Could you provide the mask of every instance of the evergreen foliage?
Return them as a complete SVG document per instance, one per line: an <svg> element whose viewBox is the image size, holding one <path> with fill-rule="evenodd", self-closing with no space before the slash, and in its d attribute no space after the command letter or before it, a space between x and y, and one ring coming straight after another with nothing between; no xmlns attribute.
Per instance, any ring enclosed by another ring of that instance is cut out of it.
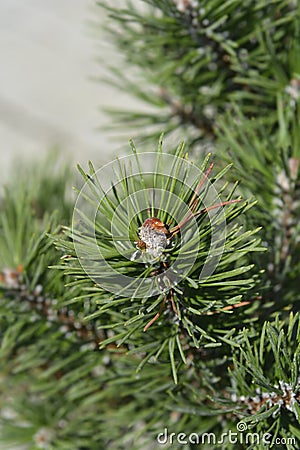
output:
<svg viewBox="0 0 300 450"><path fill-rule="evenodd" d="M130 154L99 170L90 162L87 169L79 167L80 181L69 171L56 165L57 155L43 164L16 174L4 189L0 204L0 445L4 450L13 448L67 450L183 448L226 449L300 449L300 325L299 310L300 248L300 130L299 3L294 1L144 0L142 9L134 2L124 2L120 8L101 2L109 13L110 35L125 55L127 63L139 67L134 79L126 79L126 68L112 68L116 83L148 103L152 112L114 112L118 127L136 127L147 144L132 145ZM185 137L186 145L169 146L156 136L162 131ZM70 194L70 185L76 185L76 202Z"/></svg>
<svg viewBox="0 0 300 450"><path fill-rule="evenodd" d="M166 132L187 130L186 139L194 145L197 141L208 142L215 138L215 128L220 114L232 113L233 104L238 103L246 117L259 117L261 122L272 127L277 119L276 112L277 94L287 92L292 98L298 96L299 82L299 2L290 0L269 2L258 0L251 1L237 0L145 0L141 2L124 1L118 9L109 2L101 1L101 5L109 11L112 20L108 21L110 36L118 46L129 64L138 67L136 78L128 77L126 69L112 68L116 75L115 84L120 88L133 93L142 101L154 107L151 113L124 110L115 112L115 120L120 119L128 126L149 126L152 132L162 129ZM147 127L143 133L144 139Z"/></svg>

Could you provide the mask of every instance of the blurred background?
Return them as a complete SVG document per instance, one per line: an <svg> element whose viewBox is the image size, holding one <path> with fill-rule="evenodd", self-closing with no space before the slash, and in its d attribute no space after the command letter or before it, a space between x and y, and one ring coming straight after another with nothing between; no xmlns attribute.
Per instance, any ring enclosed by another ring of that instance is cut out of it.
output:
<svg viewBox="0 0 300 450"><path fill-rule="evenodd" d="M129 150L128 140L124 139L122 147L119 141L113 140L105 130L111 119L106 116L102 110L106 106L127 106L132 99L100 81L95 81L105 73L105 60L115 64L120 57L114 47L108 42L101 27L107 19L103 9L96 5L96 0L0 0L0 168L1 184L7 180L12 163L16 161L40 158L54 147L58 147L64 158L74 165L78 162L84 165L89 158L97 165L109 161L117 154L124 154Z"/></svg>

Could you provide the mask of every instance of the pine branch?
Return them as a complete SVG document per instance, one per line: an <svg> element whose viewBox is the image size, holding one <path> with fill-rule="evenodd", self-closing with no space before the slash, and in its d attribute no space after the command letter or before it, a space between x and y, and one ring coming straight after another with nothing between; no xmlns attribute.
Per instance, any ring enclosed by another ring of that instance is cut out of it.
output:
<svg viewBox="0 0 300 450"><path fill-rule="evenodd" d="M94 281L86 285L86 291L98 309L88 319L98 320L102 330L109 329L111 334L101 344L101 349L114 342L121 348L125 345L132 352L145 354L142 365L152 357L168 354L175 380L177 380L174 355L179 352L185 365L184 351L181 346L181 339L197 347L205 342L208 346L218 345L217 335L200 323L209 311L231 311L235 304L241 304L242 293L254 288L256 279L246 275L254 266L238 262L251 252L261 251L258 240L251 238L257 232L242 232L241 228L231 224L248 206L246 202L231 198L233 191L221 202L216 187L225 171L208 180L213 165L203 173L187 160L181 145L174 156L164 154L160 143L157 155L137 154L135 148L132 157L117 162L104 169L113 174L113 180L105 186L102 175L91 166L89 175L80 169L87 183L79 193L72 229L65 229L66 238L56 240L56 245L71 256L64 261L66 274L77 279L73 284L79 286L90 278ZM223 233L226 226L228 230L226 241ZM147 158L147 172L142 171ZM228 330L233 327L228 320ZM136 241L138 250L133 250ZM204 170L208 160L203 163ZM148 345L151 350L145 352Z"/></svg>
<svg viewBox="0 0 300 450"><path fill-rule="evenodd" d="M222 123L219 131L220 145L222 145L224 159L235 160L235 176L243 177L244 184L241 188L244 195L253 195L259 200L255 216L249 212L247 218L253 226L262 226L262 237L268 248L268 252L255 261L264 271L265 286L262 303L268 305L264 314L265 319L274 311L284 311L289 305L292 310L297 311L299 303L297 281L299 270L299 245L298 241L299 229L298 225L299 209L299 157L298 136L299 132L298 117L298 105L290 104L287 94L278 104L278 118L277 127L273 132L256 120L248 121L238 108L235 109L235 114ZM240 126L233 131L233 125L238 119ZM282 112L282 103L285 103L285 113ZM228 151L228 144L232 150Z"/></svg>
<svg viewBox="0 0 300 450"><path fill-rule="evenodd" d="M144 1L145 7L140 9L138 5L128 2L125 7L116 9L103 0L100 5L108 11L111 19L107 30L110 37L121 50L127 61L138 68L145 81L137 80L125 81L127 70L112 70L120 81L119 85L134 94L143 101L159 108L156 113L136 113L125 112L119 115L114 110L114 119L118 121L118 130L121 122L136 127L155 124L169 132L175 132L179 125L190 127L188 135L196 134L196 141L215 136L214 129L222 115L229 109L231 101L239 103L246 117L259 117L262 123L273 123L276 118L273 113L276 105L276 97L279 92L284 92L291 79L298 73L295 55L297 51L299 17L297 15L297 6L288 1L266 4L258 1L246 2L242 1L230 2L215 1L213 8L211 2ZM152 132L156 133L156 126Z"/></svg>

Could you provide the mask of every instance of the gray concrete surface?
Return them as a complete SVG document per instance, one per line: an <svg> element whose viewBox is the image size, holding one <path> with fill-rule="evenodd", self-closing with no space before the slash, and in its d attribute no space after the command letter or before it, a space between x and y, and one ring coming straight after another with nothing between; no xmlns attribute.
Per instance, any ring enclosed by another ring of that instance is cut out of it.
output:
<svg viewBox="0 0 300 450"><path fill-rule="evenodd" d="M132 101L130 96L126 96L100 82L94 82L93 78L101 76L105 66L99 62L98 58L118 63L119 59L116 49L106 42L100 26L96 29L90 22L104 23L107 19L102 9L96 6L96 0L0 0L0 171L1 183L7 179L12 160L39 158L54 146L58 146L65 157L72 164L79 162L83 164L91 158L96 164L111 160L114 154L123 154L128 149L127 138L131 137L130 130L124 140L124 148L104 131L98 128L108 125L111 120L100 110L107 105L119 106Z"/></svg>

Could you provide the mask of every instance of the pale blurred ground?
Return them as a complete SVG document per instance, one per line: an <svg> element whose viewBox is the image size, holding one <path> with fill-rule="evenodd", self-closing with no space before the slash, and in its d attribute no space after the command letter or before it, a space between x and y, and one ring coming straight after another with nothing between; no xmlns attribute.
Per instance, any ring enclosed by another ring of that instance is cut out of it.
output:
<svg viewBox="0 0 300 450"><path fill-rule="evenodd" d="M110 119L100 109L106 106L121 106L131 100L117 91L101 82L95 82L93 78L102 76L105 65L99 61L99 57L110 62L119 62L117 50L107 42L100 25L107 19L102 9L96 5L96 0L0 0L0 184L7 179L11 162L20 156L25 159L39 158L54 146L58 146L66 159L75 166L76 162L83 164L90 158L97 164L111 160L115 154L124 154L129 147L125 138L123 146L109 137L108 133L98 128L110 123ZM94 25L99 22L98 30Z"/></svg>

